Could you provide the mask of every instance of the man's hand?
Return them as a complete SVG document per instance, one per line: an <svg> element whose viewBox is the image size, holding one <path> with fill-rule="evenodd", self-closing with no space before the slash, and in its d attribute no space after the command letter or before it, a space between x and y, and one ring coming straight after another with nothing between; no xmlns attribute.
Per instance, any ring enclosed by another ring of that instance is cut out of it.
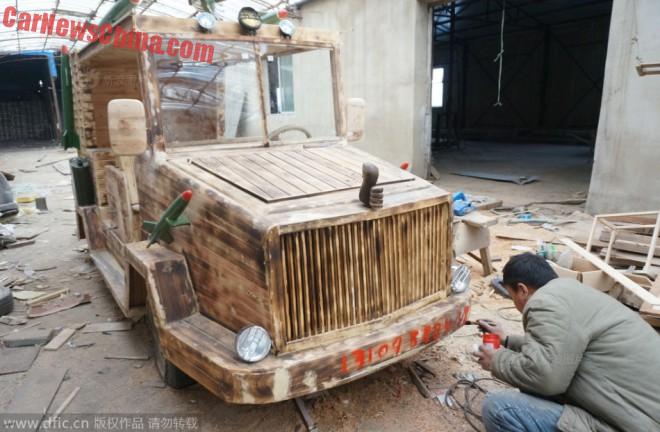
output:
<svg viewBox="0 0 660 432"><path fill-rule="evenodd" d="M506 336L504 332L500 323L488 320L477 320L476 322L482 330L486 332L498 335L503 343Z"/></svg>
<svg viewBox="0 0 660 432"><path fill-rule="evenodd" d="M477 358L477 361L485 371L492 371L492 360L494 355L496 351L490 346L484 345L480 345L478 350L472 354Z"/></svg>

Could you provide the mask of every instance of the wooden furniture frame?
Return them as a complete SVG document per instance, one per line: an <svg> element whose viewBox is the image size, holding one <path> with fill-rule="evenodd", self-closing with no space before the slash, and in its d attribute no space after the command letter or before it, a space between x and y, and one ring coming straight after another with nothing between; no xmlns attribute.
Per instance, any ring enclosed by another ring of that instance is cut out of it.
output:
<svg viewBox="0 0 660 432"><path fill-rule="evenodd" d="M450 194L413 175L348 145L338 37L335 33L300 28L290 40L281 36L277 26L264 25L255 36L243 35L238 24L221 22L209 33L198 32L196 21L159 17L131 16L119 24L123 29L182 39L236 41L254 44L271 43L291 50L316 48L330 50L336 139L314 142L269 143L263 77L259 76L263 138L232 143L198 142L176 147L165 141L160 96L153 55L92 43L75 56L73 84L83 140L81 155L101 153L92 173L100 200L95 206L77 208L80 234L88 239L91 255L123 313L132 317L149 310L164 358L227 402L247 404L271 403L309 394L354 380L422 351L463 325L469 314L469 292L453 296L450 286L452 253L452 218ZM132 201L127 166L110 147L105 105L112 99L138 99L144 104L149 149L134 161L139 204ZM194 193L185 213L191 224L172 229L173 243L147 248L142 222L159 220L166 207L186 189ZM233 346L236 332L248 325L259 325L271 335L273 351L262 361L251 365L238 360ZM381 209L367 209L358 198L363 162L378 165L385 203ZM138 76L137 89L128 81L116 87L92 85L84 71L115 74L119 70Z"/></svg>
<svg viewBox="0 0 660 432"><path fill-rule="evenodd" d="M652 229L652 235L650 239L650 243L643 269L646 273L651 270L651 265L655 252L658 236L660 233L660 211L649 211L647 212L623 213L598 215L594 216L594 219L587 242L586 251L590 253L597 227L600 224L610 230L610 236L605 257L605 263L609 263L614 245L617 237L620 231L646 229ZM656 216L655 224L634 223L620 222L620 218L637 217L644 216Z"/></svg>
<svg viewBox="0 0 660 432"><path fill-rule="evenodd" d="M617 270L610 266L610 265L581 247L570 239L562 237L561 242L568 246L570 250L574 252L581 257L587 260L604 272L626 289L634 294L650 305L655 310L660 311L660 299L646 290Z"/></svg>

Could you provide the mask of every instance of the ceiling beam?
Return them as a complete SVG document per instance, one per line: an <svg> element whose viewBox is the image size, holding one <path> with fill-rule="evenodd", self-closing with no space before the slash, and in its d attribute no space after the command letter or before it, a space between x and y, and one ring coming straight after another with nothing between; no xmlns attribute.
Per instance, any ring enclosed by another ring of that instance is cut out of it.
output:
<svg viewBox="0 0 660 432"><path fill-rule="evenodd" d="M98 12L103 4L104 4L106 0L100 0L97 6L89 15L86 21L85 26L86 26L92 22L96 17ZM70 50L74 49L79 39L76 39L72 45L71 44Z"/></svg>
<svg viewBox="0 0 660 432"><path fill-rule="evenodd" d="M16 38L18 49L18 53L21 53L20 35L18 27L19 27L18 24L16 30L16 34L17 40ZM19 10L18 7L18 0L15 1L16 8L17 12Z"/></svg>
<svg viewBox="0 0 660 432"><path fill-rule="evenodd" d="M59 8L60 2L60 0L56 0L56 3L54 8L52 12L53 14L57 14ZM45 51L49 37L50 36L48 32L46 32L46 37L45 37L43 46L42 51Z"/></svg>

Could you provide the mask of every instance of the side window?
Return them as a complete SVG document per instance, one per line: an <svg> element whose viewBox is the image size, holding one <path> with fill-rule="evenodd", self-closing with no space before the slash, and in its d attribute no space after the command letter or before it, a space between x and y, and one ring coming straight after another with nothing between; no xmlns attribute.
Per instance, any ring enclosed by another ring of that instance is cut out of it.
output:
<svg viewBox="0 0 660 432"><path fill-rule="evenodd" d="M268 72L269 88L270 114L291 113L295 111L294 100L293 77L293 63L291 55L277 57L273 56L268 56Z"/></svg>

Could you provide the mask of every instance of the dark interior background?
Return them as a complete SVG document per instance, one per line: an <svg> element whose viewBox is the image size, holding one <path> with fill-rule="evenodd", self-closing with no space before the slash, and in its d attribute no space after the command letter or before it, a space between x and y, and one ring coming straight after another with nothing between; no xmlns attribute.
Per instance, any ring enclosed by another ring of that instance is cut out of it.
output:
<svg viewBox="0 0 660 432"><path fill-rule="evenodd" d="M52 140L56 138L56 121L48 62L46 56L26 55L6 55L0 57L0 113L0 146L23 145L28 141L35 141ZM56 81L56 89L59 83L58 77Z"/></svg>
<svg viewBox="0 0 660 432"><path fill-rule="evenodd" d="M466 140L510 141L594 144L600 109L612 0L506 0L459 0L446 6L434 9L434 36L433 59L434 67L444 67L444 107L434 109L434 148L456 144ZM499 65L494 60L500 50L500 29L503 6L507 8L504 29L504 59L502 75L502 106L496 106Z"/></svg>

